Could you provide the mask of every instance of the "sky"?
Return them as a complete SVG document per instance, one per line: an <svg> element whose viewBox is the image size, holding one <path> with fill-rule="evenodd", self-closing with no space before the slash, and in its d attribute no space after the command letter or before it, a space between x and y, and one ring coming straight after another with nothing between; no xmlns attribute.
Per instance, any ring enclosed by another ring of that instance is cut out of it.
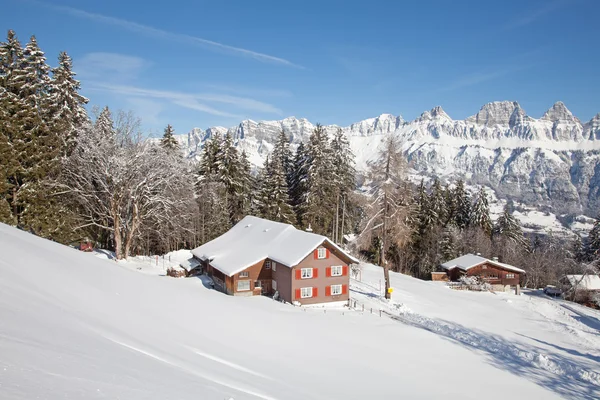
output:
<svg viewBox="0 0 600 400"><path fill-rule="evenodd" d="M235 126L243 119L272 120L293 116L324 124L346 125L385 113L401 115L408 121L439 104L455 120L475 114L488 101L517 100L529 115L538 118L559 99L585 123L600 111L599 25L600 1L590 0L453 1L253 0L228 1L176 0L155 2L131 0L78 1L74 0L3 0L0 25L15 31L24 45L33 34L53 67L59 52L65 49L73 58L74 70L91 105L132 111L141 118L145 131L159 135L168 123L179 133L187 133L192 127Z"/></svg>

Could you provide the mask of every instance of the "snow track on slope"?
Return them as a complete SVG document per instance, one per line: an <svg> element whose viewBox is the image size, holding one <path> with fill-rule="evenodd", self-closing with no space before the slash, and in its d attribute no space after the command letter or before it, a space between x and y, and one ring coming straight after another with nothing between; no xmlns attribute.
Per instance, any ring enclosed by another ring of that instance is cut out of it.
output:
<svg viewBox="0 0 600 400"><path fill-rule="evenodd" d="M376 309L380 309L390 318L401 323L425 330L456 342L472 350L479 351L490 356L494 359L516 366L520 364L526 364L541 369L555 375L584 382L600 389L600 370L588 369L566 359L559 359L542 351L531 351L518 343L514 343L498 335L491 334L475 329L469 328L454 322L435 319L416 313L405 305L388 301L377 293L377 291L369 293L375 287L367 283L351 280L351 290L353 297L362 303L366 303Z"/></svg>

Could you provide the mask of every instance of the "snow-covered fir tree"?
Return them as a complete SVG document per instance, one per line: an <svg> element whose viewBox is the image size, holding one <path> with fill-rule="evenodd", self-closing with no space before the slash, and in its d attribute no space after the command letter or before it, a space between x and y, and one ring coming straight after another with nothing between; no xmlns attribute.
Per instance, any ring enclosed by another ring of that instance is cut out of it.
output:
<svg viewBox="0 0 600 400"><path fill-rule="evenodd" d="M318 233L327 234L331 232L333 217L333 212L336 202L335 195L334 172L331 154L330 144L325 131L322 125L317 124L309 139L307 150L307 159L308 163L307 176L307 192L305 198L305 212L302 218L303 222L310 224L313 230Z"/></svg>
<svg viewBox="0 0 600 400"><path fill-rule="evenodd" d="M293 162L292 155L289 144L290 144L290 140L283 130L281 130L278 135L272 152L271 153L271 160L274 162L278 162L282 165L286 178L289 183L293 166Z"/></svg>
<svg viewBox="0 0 600 400"><path fill-rule="evenodd" d="M101 136L108 138L114 138L115 134L116 134L114 126L114 122L112 118L112 114L108 106L105 106L100 113L97 118L94 124L94 127Z"/></svg>
<svg viewBox="0 0 600 400"><path fill-rule="evenodd" d="M447 218L447 206L446 201L444 195L444 191L438 178L435 178L431 188L429 199L429 205L428 210L430 214L430 220L435 222L436 225L445 225Z"/></svg>
<svg viewBox="0 0 600 400"><path fill-rule="evenodd" d="M77 129L89 120L84 106L88 103L88 99L79 93L80 87L80 82L76 80L71 57L65 52L61 52L58 58L58 66L52 70L52 77L49 102L51 106L50 113L53 124L56 125L58 130L62 132L61 138L63 142L63 147L67 153L72 149L75 143Z"/></svg>
<svg viewBox="0 0 600 400"><path fill-rule="evenodd" d="M292 206L296 215L296 222L301 226L305 225L303 218L306 212L306 197L308 192L307 188L308 182L308 164L309 158L304 143L300 143L297 148L294 156L292 170L290 177L290 198Z"/></svg>
<svg viewBox="0 0 600 400"><path fill-rule="evenodd" d="M471 215L471 201L469 193L465 189L464 181L458 180L454 189L453 194L455 208L454 211L455 225L460 229L464 229L468 227L471 223L470 219Z"/></svg>
<svg viewBox="0 0 600 400"><path fill-rule="evenodd" d="M280 159L276 158L271 160L267 157L264 168L260 176L259 212L263 218L286 223L292 223L294 219L294 214L289 200L286 176L283 165Z"/></svg>
<svg viewBox="0 0 600 400"><path fill-rule="evenodd" d="M493 229L493 236L498 239L500 239L525 247L526 245L526 240L519 224L510 211L508 203L504 208L502 213L495 222Z"/></svg>
<svg viewBox="0 0 600 400"><path fill-rule="evenodd" d="M169 124L165 127L163 136L161 140L161 145L166 149L170 150L175 151L179 150L179 144L175 138L174 135L174 131L173 127Z"/></svg>
<svg viewBox="0 0 600 400"><path fill-rule="evenodd" d="M587 252L589 260L598 260L600 257L600 214L595 219L593 226L589 233L587 243Z"/></svg>
<svg viewBox="0 0 600 400"><path fill-rule="evenodd" d="M491 236L493 225L489 212L489 203L486 192L482 186L478 193L472 209L471 221L473 225L478 227L482 229L486 234Z"/></svg>
<svg viewBox="0 0 600 400"><path fill-rule="evenodd" d="M22 92L27 98L31 105L35 108L38 113L45 113L50 106L48 96L48 91L50 90L51 82L49 73L51 69L46 62L46 58L44 52L40 48L35 37L36 36L32 36L29 42L26 46L23 52L25 64L24 71L24 83L21 88Z"/></svg>

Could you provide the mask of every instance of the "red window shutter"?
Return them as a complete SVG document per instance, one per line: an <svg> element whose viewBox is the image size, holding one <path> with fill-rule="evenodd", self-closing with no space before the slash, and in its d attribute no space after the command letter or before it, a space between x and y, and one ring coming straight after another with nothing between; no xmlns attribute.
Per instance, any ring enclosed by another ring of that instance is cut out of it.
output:
<svg viewBox="0 0 600 400"><path fill-rule="evenodd" d="M318 278L318 269L316 268L311 269L313 270L313 278Z"/></svg>
<svg viewBox="0 0 600 400"><path fill-rule="evenodd" d="M331 267L326 267L326 277L331 277Z"/></svg>
<svg viewBox="0 0 600 400"><path fill-rule="evenodd" d="M315 249L314 252L314 259L318 259L318 249Z"/></svg>
<svg viewBox="0 0 600 400"><path fill-rule="evenodd" d="M295 297L296 299L300 299L301 297L301 289L296 289L295 292Z"/></svg>
<svg viewBox="0 0 600 400"><path fill-rule="evenodd" d="M342 294L347 294L347 285L342 285Z"/></svg>
<svg viewBox="0 0 600 400"><path fill-rule="evenodd" d="M301 269L296 269L295 274L297 280L300 280L301 278Z"/></svg>
<svg viewBox="0 0 600 400"><path fill-rule="evenodd" d="M318 290L317 288L313 288L312 291L312 295L313 299L314 297L318 297Z"/></svg>
<svg viewBox="0 0 600 400"><path fill-rule="evenodd" d="M345 264L342 268L342 276L347 276L348 274L348 266L346 265Z"/></svg>
<svg viewBox="0 0 600 400"><path fill-rule="evenodd" d="M329 249L326 249L326 258L328 259L330 255L330 253Z"/></svg>
<svg viewBox="0 0 600 400"><path fill-rule="evenodd" d="M325 291L325 296L329 297L330 295L331 297L331 286L326 286Z"/></svg>

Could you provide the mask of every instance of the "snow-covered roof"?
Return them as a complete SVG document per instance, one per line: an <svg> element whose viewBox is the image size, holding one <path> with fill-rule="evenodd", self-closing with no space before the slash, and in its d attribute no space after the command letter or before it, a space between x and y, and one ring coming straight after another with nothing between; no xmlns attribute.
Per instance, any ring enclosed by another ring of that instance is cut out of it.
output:
<svg viewBox="0 0 600 400"><path fill-rule="evenodd" d="M600 290L600 276L596 275L565 275L571 286L576 286L580 289L587 290Z"/></svg>
<svg viewBox="0 0 600 400"><path fill-rule="evenodd" d="M489 263L497 266L503 269L509 270L521 273L525 273L525 271L521 269L508 264L501 263L497 261L491 260L477 255L471 254L467 254L441 264L441 267L447 270L458 268L465 271L484 263Z"/></svg>
<svg viewBox="0 0 600 400"><path fill-rule="evenodd" d="M189 272L200 265L200 263L197 259L193 258L190 258L190 259L180 262L180 267L181 267L187 271Z"/></svg>
<svg viewBox="0 0 600 400"><path fill-rule="evenodd" d="M272 221L252 216L246 216L227 232L215 239L193 250L191 254L202 260L210 260L210 265L229 276L236 274L256 263L267 258L290 267L296 265L312 252L316 248L325 242L339 251L352 262L358 263L358 260L351 256L324 236L296 229L291 225Z"/></svg>

